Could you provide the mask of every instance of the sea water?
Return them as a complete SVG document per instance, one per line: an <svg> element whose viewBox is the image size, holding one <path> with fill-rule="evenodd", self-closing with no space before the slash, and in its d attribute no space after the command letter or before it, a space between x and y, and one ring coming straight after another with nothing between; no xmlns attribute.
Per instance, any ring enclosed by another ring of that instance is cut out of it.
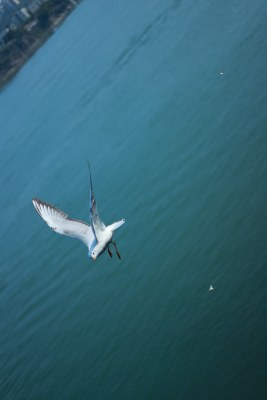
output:
<svg viewBox="0 0 267 400"><path fill-rule="evenodd" d="M266 399L266 294L267 164L266 25L267 9L265 0L241 1L116 0L85 1L79 6L0 93L0 180L1 186L0 251L0 396L1 400L62 399L134 399L215 399ZM106 224L125 217L127 223L116 232L115 239L123 260L103 254L94 264L87 256L87 250L82 243L53 233L38 216L31 203L32 197L38 197L60 208L73 218L89 221L89 183L87 160L90 161L99 214Z"/></svg>

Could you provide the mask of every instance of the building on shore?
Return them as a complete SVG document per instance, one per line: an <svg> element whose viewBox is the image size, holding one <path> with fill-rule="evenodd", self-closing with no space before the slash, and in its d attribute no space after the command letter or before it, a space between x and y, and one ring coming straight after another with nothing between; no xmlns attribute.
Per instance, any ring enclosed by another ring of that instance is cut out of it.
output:
<svg viewBox="0 0 267 400"><path fill-rule="evenodd" d="M0 0L0 32L2 33L7 28L14 30L18 28L30 19L31 15L35 14L39 9L47 0Z"/></svg>
<svg viewBox="0 0 267 400"><path fill-rule="evenodd" d="M24 7L20 9L13 15L10 23L9 26L11 30L15 30L17 29L24 24L29 20L31 16L27 8Z"/></svg>

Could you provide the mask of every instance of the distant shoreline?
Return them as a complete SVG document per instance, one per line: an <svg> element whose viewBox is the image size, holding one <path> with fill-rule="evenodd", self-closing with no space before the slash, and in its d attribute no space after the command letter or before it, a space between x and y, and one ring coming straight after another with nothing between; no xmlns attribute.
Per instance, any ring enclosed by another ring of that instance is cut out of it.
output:
<svg viewBox="0 0 267 400"><path fill-rule="evenodd" d="M19 71L33 55L47 40L71 13L81 1L77 2L68 2L58 13L53 13L54 9L51 9L51 13L47 11L47 2L46 4L46 9L42 9L28 22L21 28L16 31L10 33L11 38L7 42L0 50L0 90L2 90L16 75ZM41 26L43 14L46 18L44 21L45 26Z"/></svg>

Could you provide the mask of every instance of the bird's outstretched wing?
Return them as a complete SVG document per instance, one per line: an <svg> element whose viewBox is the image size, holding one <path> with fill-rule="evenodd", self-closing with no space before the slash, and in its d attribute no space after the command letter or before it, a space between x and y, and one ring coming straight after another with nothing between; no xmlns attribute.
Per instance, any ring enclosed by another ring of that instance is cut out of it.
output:
<svg viewBox="0 0 267 400"><path fill-rule="evenodd" d="M90 167L89 162L88 164L89 168L90 180L90 224L96 240L99 241L100 236L101 238L101 233L104 232L105 228L106 228L105 224L101 221L97 211L97 207L95 198L92 185L92 181Z"/></svg>
<svg viewBox="0 0 267 400"><path fill-rule="evenodd" d="M72 237L81 240L84 244L90 248L92 243L94 240L94 235L92 230L90 226L85 223L81 221L69 218L67 214L66 214L57 208L41 200L34 198L32 201L35 208L38 213L41 217L47 224L52 230L60 234Z"/></svg>

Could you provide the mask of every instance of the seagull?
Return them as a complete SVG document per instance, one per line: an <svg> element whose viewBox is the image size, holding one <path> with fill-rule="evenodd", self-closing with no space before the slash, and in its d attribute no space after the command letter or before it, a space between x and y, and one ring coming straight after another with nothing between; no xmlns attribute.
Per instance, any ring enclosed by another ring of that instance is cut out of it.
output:
<svg viewBox="0 0 267 400"><path fill-rule="evenodd" d="M112 257L112 253L110 249L110 245L113 244L115 248L118 258L121 259L121 257L115 242L112 240L114 231L120 227L125 223L125 218L119 221L107 226L101 221L97 211L97 207L92 185L92 180L90 166L88 163L89 168L90 182L90 217L89 219L90 225L82 221L70 218L63 211L37 198L32 198L33 205L40 216L54 232L81 240L88 247L88 256L95 261L107 249L110 257Z"/></svg>
<svg viewBox="0 0 267 400"><path fill-rule="evenodd" d="M210 285L209 290L209 291L213 291L214 289L212 285Z"/></svg>

